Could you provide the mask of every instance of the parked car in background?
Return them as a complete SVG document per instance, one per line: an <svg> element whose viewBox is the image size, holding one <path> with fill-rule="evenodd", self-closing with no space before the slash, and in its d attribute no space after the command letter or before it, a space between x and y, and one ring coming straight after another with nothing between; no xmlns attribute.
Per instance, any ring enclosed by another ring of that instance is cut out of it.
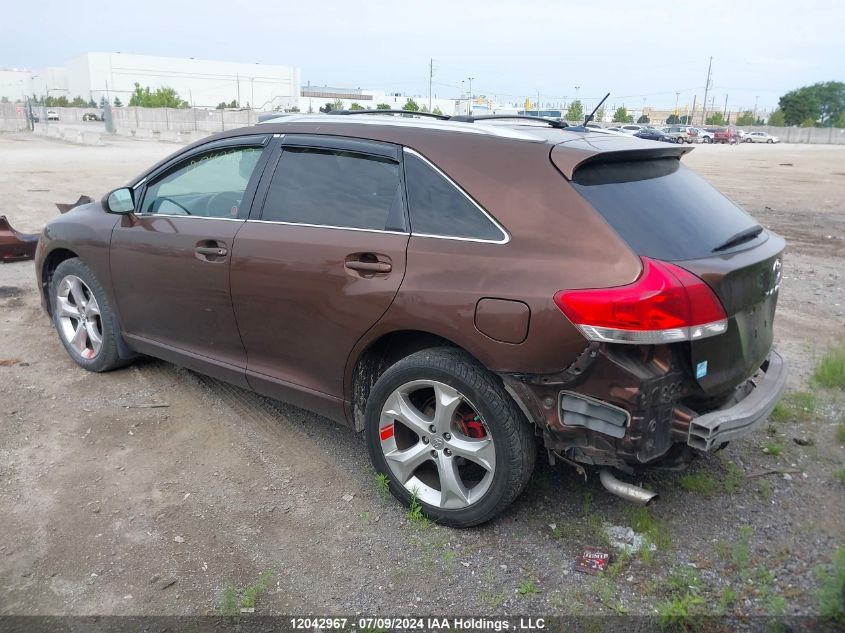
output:
<svg viewBox="0 0 845 633"><path fill-rule="evenodd" d="M103 121L103 116L96 113L91 113L89 112L82 115L82 121Z"/></svg>
<svg viewBox="0 0 845 633"><path fill-rule="evenodd" d="M635 137L648 140L672 143L676 143L676 139L658 128L646 128L634 134Z"/></svg>
<svg viewBox="0 0 845 633"><path fill-rule="evenodd" d="M714 143L721 143L736 144L739 140L739 136L735 128L728 127L726 128L717 128L714 134Z"/></svg>
<svg viewBox="0 0 845 633"><path fill-rule="evenodd" d="M61 119L60 118L57 112L53 110L48 110L46 114L46 117L47 121L58 121Z"/></svg>
<svg viewBox="0 0 845 633"><path fill-rule="evenodd" d="M567 130L557 122L505 125L396 117L375 112L332 116L299 116L216 134L175 152L98 201L76 207L46 224L38 244L34 268L42 302L70 359L87 371L102 372L122 367L138 354L157 357L314 411L364 433L370 460L394 496L448 526L474 526L501 514L527 486L541 441L550 460L596 474L609 491L644 504L656 494L615 478L610 468L630 473L648 466L681 467L695 454L715 451L763 426L785 385L786 367L772 345L784 242L681 163L688 149L618 135Z"/></svg>
<svg viewBox="0 0 845 633"><path fill-rule="evenodd" d="M671 126L663 128L663 130L667 135L671 136L676 143L688 143L690 144L696 142L697 138L697 129L690 126Z"/></svg>
<svg viewBox="0 0 845 633"><path fill-rule="evenodd" d="M642 130L645 126L640 125L636 124L627 124L620 127L618 130L626 134L633 135Z"/></svg>
<svg viewBox="0 0 845 633"><path fill-rule="evenodd" d="M779 137L774 136L766 132L758 131L747 133L744 139L744 142L749 143L766 143L770 144L779 143L780 141Z"/></svg>
<svg viewBox="0 0 845 633"><path fill-rule="evenodd" d="M698 142L708 144L713 143L714 137L714 130L710 129L698 128L694 128L697 133L697 138Z"/></svg>

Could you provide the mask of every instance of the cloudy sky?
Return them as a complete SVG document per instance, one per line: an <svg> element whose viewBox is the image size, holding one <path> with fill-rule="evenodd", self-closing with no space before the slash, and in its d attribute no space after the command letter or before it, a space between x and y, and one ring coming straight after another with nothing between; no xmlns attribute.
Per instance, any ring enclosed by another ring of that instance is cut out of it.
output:
<svg viewBox="0 0 845 633"><path fill-rule="evenodd" d="M433 92L440 97L457 96L473 76L472 92L518 103L539 93L543 103L571 100L576 93L588 103L611 91L610 105L673 107L678 91L680 107L702 99L709 57L713 55L712 93L721 108L728 94L728 109L753 108L758 97L760 110L771 108L785 91L814 82L845 79L845 3L839 0L649 1L586 0L582 2L435 0L402 1L362 0L280 0L243 3L222 0L85 2L42 0L36 3L6 2L0 27L0 67L41 69L89 51L107 51L300 66L303 83L377 89L410 94L428 94L429 58L434 58Z"/></svg>

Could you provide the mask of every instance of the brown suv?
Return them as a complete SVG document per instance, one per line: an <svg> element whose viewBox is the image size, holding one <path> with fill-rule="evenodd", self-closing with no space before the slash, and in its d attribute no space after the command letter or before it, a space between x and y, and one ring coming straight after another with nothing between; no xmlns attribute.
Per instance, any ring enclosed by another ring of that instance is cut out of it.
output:
<svg viewBox="0 0 845 633"><path fill-rule="evenodd" d="M499 514L520 494L532 474L539 435L550 459L599 469L605 487L628 498L646 502L653 494L614 478L610 468L632 475L638 467L685 462L695 452L716 450L760 425L777 401L785 380L784 362L770 347L784 242L681 164L689 149L548 122L424 120L401 116L299 116L223 133L184 148L101 201L78 207L46 225L38 245L36 268L44 303L72 360L92 372L115 369L139 354L154 356L312 410L365 433L372 461L401 502L415 498L430 517L453 526L475 525Z"/></svg>

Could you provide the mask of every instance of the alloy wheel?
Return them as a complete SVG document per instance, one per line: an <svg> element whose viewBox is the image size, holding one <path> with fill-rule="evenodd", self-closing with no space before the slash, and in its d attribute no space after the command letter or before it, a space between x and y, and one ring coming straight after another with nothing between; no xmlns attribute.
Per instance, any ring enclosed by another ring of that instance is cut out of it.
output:
<svg viewBox="0 0 845 633"><path fill-rule="evenodd" d="M60 334L69 347L83 359L90 360L96 357L102 347L103 341L102 319L99 306L94 295L88 286L78 277L74 275L66 275L58 286L55 308L58 312L58 323Z"/></svg>
<svg viewBox="0 0 845 633"><path fill-rule="evenodd" d="M487 426L474 405L453 387L433 380L417 380L404 384L392 392L386 400L381 412L379 425L380 445L392 478L407 489L419 501L442 509L462 509L477 503L489 489L494 475L496 463L494 443Z"/></svg>

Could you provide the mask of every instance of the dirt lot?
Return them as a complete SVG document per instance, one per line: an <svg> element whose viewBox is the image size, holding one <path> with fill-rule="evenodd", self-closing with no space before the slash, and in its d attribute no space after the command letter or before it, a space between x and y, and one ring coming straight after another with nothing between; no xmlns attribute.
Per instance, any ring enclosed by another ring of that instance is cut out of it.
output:
<svg viewBox="0 0 845 633"><path fill-rule="evenodd" d="M818 391L782 413L766 433L733 444L721 453L700 459L688 473L655 473L646 482L662 495L650 510L640 510L604 492L595 479L583 484L569 468L540 465L528 490L503 517L481 528L457 531L414 521L376 486L361 437L307 412L277 403L152 359L106 375L87 374L69 360L38 303L32 262L0 265L0 358L22 361L0 369L0 614L203 614L216 612L229 596L264 577L269 587L258 598L257 613L328 613L553 614L666 612L673 600L692 611L751 615L817 613L817 567L826 564L845 533L845 486L832 475L845 464L845 448L837 434L845 399L841 392ZM807 390L812 368L845 327L845 147L743 145L698 147L686 161L789 242L775 336L791 366L790 390ZM100 148L75 146L21 135L0 135L0 208L18 229L35 231L57 213L53 205L116 186L179 146L117 139ZM600 580L571 570L582 546L605 546L602 522L636 528L658 546L656 552L617 557L612 571Z"/></svg>

